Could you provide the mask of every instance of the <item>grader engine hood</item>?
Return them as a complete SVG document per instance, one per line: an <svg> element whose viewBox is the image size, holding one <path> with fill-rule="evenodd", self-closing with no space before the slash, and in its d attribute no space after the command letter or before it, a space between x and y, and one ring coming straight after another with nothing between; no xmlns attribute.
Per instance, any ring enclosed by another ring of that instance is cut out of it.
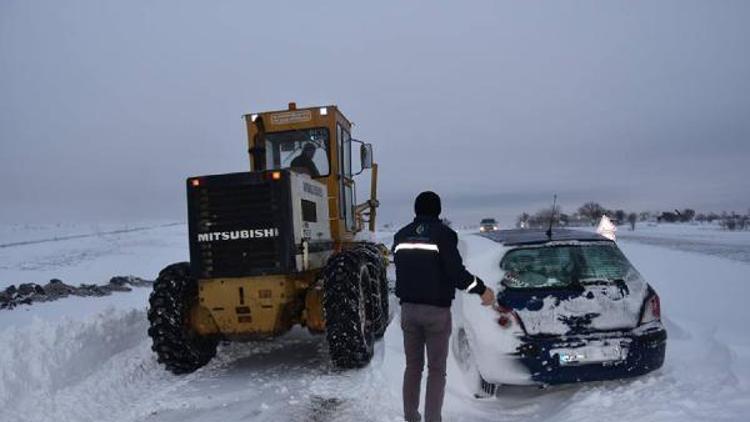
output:
<svg viewBox="0 0 750 422"><path fill-rule="evenodd" d="M310 239L305 238L305 230L311 234L310 225L318 223L303 220L323 220L327 224L328 213L324 186L308 177L287 171L269 171L265 172L249 172L204 176L188 179L187 183L191 270L199 279L239 277L284 274L304 270L309 263L309 254L304 253L303 246L309 248ZM319 240L330 240L330 231L316 227ZM306 191L321 192L319 201L305 199ZM308 262L304 262L302 255L306 255ZM316 187L304 189L305 185Z"/></svg>

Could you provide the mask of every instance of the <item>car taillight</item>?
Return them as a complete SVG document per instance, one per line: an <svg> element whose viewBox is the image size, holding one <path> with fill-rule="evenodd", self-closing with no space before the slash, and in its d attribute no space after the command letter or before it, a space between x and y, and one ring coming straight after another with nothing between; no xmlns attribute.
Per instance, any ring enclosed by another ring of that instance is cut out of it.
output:
<svg viewBox="0 0 750 422"><path fill-rule="evenodd" d="M641 318L640 324L648 323L654 321L660 321L661 317L661 308L659 296L655 293L646 300L643 314Z"/></svg>
<svg viewBox="0 0 750 422"><path fill-rule="evenodd" d="M495 308L499 315L497 319L498 325L505 329L510 328L513 326L514 321L517 321L517 316L512 309L502 305L496 305Z"/></svg>

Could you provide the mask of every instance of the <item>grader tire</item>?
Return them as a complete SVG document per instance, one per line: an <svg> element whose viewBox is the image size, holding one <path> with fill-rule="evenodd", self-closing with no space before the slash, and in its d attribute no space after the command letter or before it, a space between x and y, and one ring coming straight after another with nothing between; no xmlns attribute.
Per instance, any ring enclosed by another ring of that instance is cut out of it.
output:
<svg viewBox="0 0 750 422"><path fill-rule="evenodd" d="M183 262L170 265L162 270L154 283L152 292L149 299L150 307L148 313L148 319L150 323L148 333L152 340L152 350L157 354L158 362L165 365L166 369L175 374L184 374L193 372L206 364L215 356L218 342L217 338L200 336L193 331L189 324L190 309L196 302L198 298L198 290L197 281L190 276L190 263Z"/></svg>
<svg viewBox="0 0 750 422"><path fill-rule="evenodd" d="M387 328L389 321L389 294L386 263L387 263L377 245L370 243L362 243L356 250L362 254L370 267L372 278L372 289L369 298L370 299L373 313L374 335L376 339L382 338Z"/></svg>
<svg viewBox="0 0 750 422"><path fill-rule="evenodd" d="M372 321L368 317L368 296L370 292L371 277L369 266L361 254L354 250L349 250L338 253L330 258L324 270L324 295L323 300L326 322L326 334L331 361L336 368L344 369L361 368L369 363L373 354L374 337Z"/></svg>
<svg viewBox="0 0 750 422"><path fill-rule="evenodd" d="M378 339L382 338L388 326L389 322L389 294L388 281L385 274L385 270L383 275L378 282L380 291L381 303L380 302L381 307L380 312L381 316L377 330L375 332L375 337Z"/></svg>

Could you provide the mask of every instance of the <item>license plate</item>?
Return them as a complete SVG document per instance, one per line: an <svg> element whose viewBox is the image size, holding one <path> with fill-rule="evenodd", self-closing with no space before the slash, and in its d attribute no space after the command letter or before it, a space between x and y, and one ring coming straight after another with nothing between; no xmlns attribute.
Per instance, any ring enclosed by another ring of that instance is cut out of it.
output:
<svg viewBox="0 0 750 422"><path fill-rule="evenodd" d="M624 360L628 351L619 345L607 345L605 346L589 346L567 349L555 349L549 352L553 355L557 354L560 365L564 366L569 365L576 365L594 363L599 363L612 362Z"/></svg>

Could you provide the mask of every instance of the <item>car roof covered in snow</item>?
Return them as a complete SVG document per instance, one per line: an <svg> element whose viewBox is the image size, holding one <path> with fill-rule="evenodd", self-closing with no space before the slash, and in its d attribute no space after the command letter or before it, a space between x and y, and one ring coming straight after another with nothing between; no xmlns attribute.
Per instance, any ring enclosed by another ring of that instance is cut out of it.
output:
<svg viewBox="0 0 750 422"><path fill-rule="evenodd" d="M513 229L482 233L480 235L489 239L507 246L516 245L541 244L549 242L568 241L612 241L594 232L578 230L554 228L552 231L552 236L548 237L545 229Z"/></svg>

